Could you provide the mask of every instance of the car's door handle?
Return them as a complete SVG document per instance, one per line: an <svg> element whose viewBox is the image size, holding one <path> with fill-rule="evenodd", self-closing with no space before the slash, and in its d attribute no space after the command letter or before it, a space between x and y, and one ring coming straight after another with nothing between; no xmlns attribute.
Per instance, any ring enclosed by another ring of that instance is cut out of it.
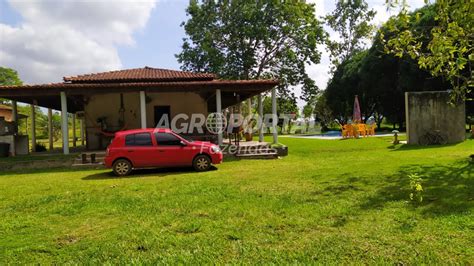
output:
<svg viewBox="0 0 474 266"><path fill-rule="evenodd" d="M128 150L128 152L135 152L132 150Z"/></svg>
<svg viewBox="0 0 474 266"><path fill-rule="evenodd" d="M165 150L158 150L158 152L165 152Z"/></svg>

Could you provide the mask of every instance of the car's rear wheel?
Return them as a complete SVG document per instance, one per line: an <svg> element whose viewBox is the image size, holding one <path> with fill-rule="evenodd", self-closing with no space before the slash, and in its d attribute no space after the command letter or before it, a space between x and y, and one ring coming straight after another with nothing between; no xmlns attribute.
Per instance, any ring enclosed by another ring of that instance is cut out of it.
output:
<svg viewBox="0 0 474 266"><path fill-rule="evenodd" d="M112 168L115 175L118 176L126 176L130 174L132 170L132 166L131 162L125 159L120 159L116 161L115 161Z"/></svg>
<svg viewBox="0 0 474 266"><path fill-rule="evenodd" d="M211 159L206 155L203 154L196 156L193 161L193 166L195 170L200 172L209 170L211 166Z"/></svg>

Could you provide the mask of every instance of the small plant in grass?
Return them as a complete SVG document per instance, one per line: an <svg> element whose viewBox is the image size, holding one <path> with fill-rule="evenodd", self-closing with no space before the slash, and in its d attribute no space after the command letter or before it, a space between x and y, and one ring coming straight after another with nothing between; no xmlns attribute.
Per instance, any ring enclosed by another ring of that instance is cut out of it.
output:
<svg viewBox="0 0 474 266"><path fill-rule="evenodd" d="M410 182L410 199L412 202L421 203L423 200L423 194L422 179L417 173L413 173L408 175Z"/></svg>

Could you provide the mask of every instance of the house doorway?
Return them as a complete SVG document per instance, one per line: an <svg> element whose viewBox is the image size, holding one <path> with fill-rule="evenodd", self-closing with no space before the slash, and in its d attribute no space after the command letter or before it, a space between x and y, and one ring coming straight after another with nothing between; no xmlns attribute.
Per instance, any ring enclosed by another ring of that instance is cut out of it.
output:
<svg viewBox="0 0 474 266"><path fill-rule="evenodd" d="M170 128L170 106L154 106L154 125L155 127L166 128Z"/></svg>

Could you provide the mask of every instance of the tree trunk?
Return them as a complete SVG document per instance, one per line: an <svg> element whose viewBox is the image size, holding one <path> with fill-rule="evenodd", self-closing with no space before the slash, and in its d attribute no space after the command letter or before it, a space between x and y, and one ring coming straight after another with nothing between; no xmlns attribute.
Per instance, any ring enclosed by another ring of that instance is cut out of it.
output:
<svg viewBox="0 0 474 266"><path fill-rule="evenodd" d="M376 124L378 129L382 128L381 127L381 125L382 121L380 120L381 121L377 121Z"/></svg>

